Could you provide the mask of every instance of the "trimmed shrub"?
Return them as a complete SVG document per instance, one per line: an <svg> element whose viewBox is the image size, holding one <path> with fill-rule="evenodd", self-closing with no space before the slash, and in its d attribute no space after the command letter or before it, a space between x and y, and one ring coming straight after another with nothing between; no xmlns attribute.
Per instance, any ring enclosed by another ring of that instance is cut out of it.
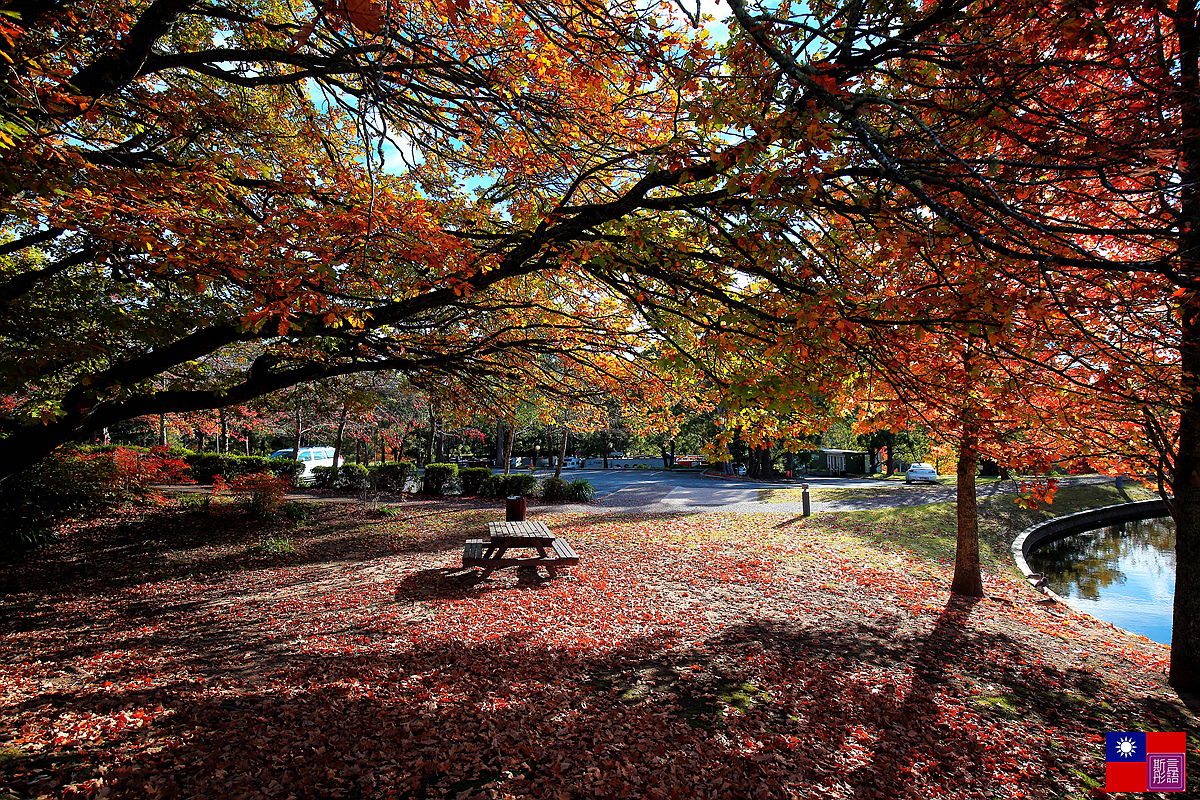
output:
<svg viewBox="0 0 1200 800"><path fill-rule="evenodd" d="M575 502L588 502L595 499L596 493L594 488L588 479L578 479L571 482L566 491L566 495L567 499Z"/></svg>
<svg viewBox="0 0 1200 800"><path fill-rule="evenodd" d="M415 464L410 461L399 461L370 466L368 472L370 483L375 489L404 492L409 478L416 473Z"/></svg>
<svg viewBox="0 0 1200 800"><path fill-rule="evenodd" d="M269 472L283 479L290 485L295 485L304 469L303 462L282 458L270 459L263 457L213 453L196 453L183 458L191 466L194 479L200 483L211 483L217 475L228 481L240 476Z"/></svg>
<svg viewBox="0 0 1200 800"><path fill-rule="evenodd" d="M458 471L458 465L449 463L436 463L426 465L424 472L423 493L434 496L443 496L456 485Z"/></svg>
<svg viewBox="0 0 1200 800"><path fill-rule="evenodd" d="M314 485L323 488L358 491L367 489L370 485L370 475L367 468L363 465L351 463L344 463L338 468L336 484L330 485L333 471L333 467L314 467L311 471L313 478Z"/></svg>
<svg viewBox="0 0 1200 800"><path fill-rule="evenodd" d="M568 482L562 478L550 477L542 480L541 493L543 498L547 501L555 502L565 500L567 495Z"/></svg>
<svg viewBox="0 0 1200 800"><path fill-rule="evenodd" d="M367 490L370 486L370 476L366 467L356 463L344 463L339 467L338 488L355 491Z"/></svg>
<svg viewBox="0 0 1200 800"><path fill-rule="evenodd" d="M490 469L485 467L468 467L460 470L458 474L463 495L485 495L488 483L493 477Z"/></svg>
<svg viewBox="0 0 1200 800"><path fill-rule="evenodd" d="M494 475L490 483L489 496L502 498L512 496L532 497L536 495L538 480L534 475L526 473L513 473L506 476L502 475Z"/></svg>
<svg viewBox="0 0 1200 800"><path fill-rule="evenodd" d="M271 472L283 480L290 486L297 486L304 471L304 463L290 459L278 458L276 459L266 459Z"/></svg>

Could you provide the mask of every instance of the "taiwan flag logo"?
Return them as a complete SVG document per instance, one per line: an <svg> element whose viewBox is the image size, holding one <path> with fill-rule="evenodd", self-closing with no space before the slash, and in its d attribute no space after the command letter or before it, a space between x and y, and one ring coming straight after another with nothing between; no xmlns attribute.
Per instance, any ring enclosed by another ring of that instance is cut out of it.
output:
<svg viewBox="0 0 1200 800"><path fill-rule="evenodd" d="M1186 750L1186 733L1107 732L1106 737L1106 777L1105 790L1109 792L1184 791L1186 786L1185 754Z"/></svg>

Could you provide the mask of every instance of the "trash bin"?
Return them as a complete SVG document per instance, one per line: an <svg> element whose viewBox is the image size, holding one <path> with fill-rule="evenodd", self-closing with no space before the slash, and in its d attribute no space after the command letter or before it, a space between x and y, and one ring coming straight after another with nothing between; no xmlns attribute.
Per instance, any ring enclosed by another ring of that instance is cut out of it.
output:
<svg viewBox="0 0 1200 800"><path fill-rule="evenodd" d="M510 522L521 521L525 521L527 504L526 499L522 496L510 496L506 498L506 521Z"/></svg>

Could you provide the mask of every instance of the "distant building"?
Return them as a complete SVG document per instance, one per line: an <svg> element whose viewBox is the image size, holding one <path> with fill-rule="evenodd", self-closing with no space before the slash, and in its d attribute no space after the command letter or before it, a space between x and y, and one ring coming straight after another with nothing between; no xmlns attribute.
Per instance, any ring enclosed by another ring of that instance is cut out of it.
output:
<svg viewBox="0 0 1200 800"><path fill-rule="evenodd" d="M810 473L827 473L831 475L856 474L867 474L867 453L863 451L824 449L812 453L808 462L808 469Z"/></svg>

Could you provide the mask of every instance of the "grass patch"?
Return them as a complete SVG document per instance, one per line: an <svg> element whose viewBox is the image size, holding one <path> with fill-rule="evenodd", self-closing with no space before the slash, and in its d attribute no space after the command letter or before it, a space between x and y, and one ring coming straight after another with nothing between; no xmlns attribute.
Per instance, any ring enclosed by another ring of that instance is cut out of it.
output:
<svg viewBox="0 0 1200 800"><path fill-rule="evenodd" d="M879 486L820 488L810 488L809 493L812 502L822 501L826 502L896 497L898 492L920 492L924 490L935 490L941 487L926 484L908 486L901 482L895 485ZM802 502L803 489L798 487L761 488L758 493L759 502L773 503Z"/></svg>
<svg viewBox="0 0 1200 800"><path fill-rule="evenodd" d="M259 542L248 547L247 552L259 555L279 556L284 555L292 555L296 553L296 543L291 537L280 535L266 537Z"/></svg>
<svg viewBox="0 0 1200 800"><path fill-rule="evenodd" d="M823 523L876 548L901 550L928 562L953 561L957 536L956 507L952 501L902 507L830 513L821 517ZM1036 509L1025 509L1016 505L1017 494L1004 494L978 499L981 560L984 568L999 574L1016 574L1011 555L1011 546L1014 536L1026 527L1053 518L1089 509L1152 497L1151 493L1139 486L1118 490L1113 484L1064 486L1056 492L1053 504L1040 504Z"/></svg>
<svg viewBox="0 0 1200 800"><path fill-rule="evenodd" d="M295 521L306 521L312 514L314 509L312 505L307 503L296 501L292 501L283 504L280 509L280 515L285 518Z"/></svg>

